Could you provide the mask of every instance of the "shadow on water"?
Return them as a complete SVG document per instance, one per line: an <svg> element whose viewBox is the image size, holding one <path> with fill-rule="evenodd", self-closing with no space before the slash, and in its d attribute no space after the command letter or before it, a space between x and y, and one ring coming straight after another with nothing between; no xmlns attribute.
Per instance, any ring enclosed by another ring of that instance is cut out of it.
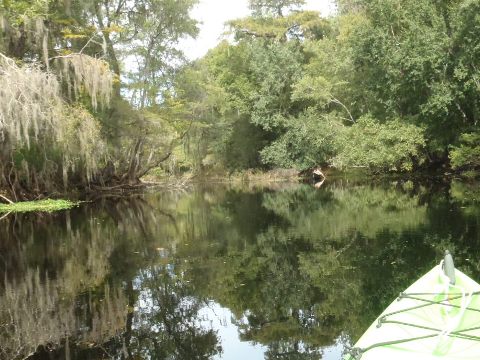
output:
<svg viewBox="0 0 480 360"><path fill-rule="evenodd" d="M0 277L0 347L0 359L132 359L141 358L164 359L317 359L340 360L343 344L356 340L388 303L403 289L434 265L446 247L456 255L457 265L470 276L480 280L480 192L474 184L389 182L372 185L353 181L336 180L316 189L306 185L292 184L269 188L230 188L222 186L198 186L186 192L145 193L122 199L105 199L62 213L13 215L0 220ZM218 308L224 312L223 320L218 322Z"/></svg>

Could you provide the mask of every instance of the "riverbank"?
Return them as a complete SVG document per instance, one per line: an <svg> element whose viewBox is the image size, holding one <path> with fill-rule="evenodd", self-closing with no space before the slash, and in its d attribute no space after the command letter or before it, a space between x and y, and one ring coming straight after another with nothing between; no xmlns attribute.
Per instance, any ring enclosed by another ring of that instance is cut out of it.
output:
<svg viewBox="0 0 480 360"><path fill-rule="evenodd" d="M80 203L76 199L82 199L90 201L107 196L123 197L129 194L141 192L147 189L182 189L195 184L207 183L212 184L229 184L233 186L247 186L253 188L282 188L282 184L291 183L308 182L319 187L323 186L324 182L314 178L311 172L300 172L294 169L276 169L265 171L257 169L250 169L229 173L225 171L209 171L199 174L188 172L174 176L160 176L153 174L144 176L137 185L121 185L112 187L92 188L84 192L77 191L56 195L65 198L58 200L48 199L17 202L9 204L0 204L0 213L15 212L29 212L33 211L46 212L69 209ZM325 182L345 181L353 183L393 181L406 182L421 182L427 179L436 182L449 182L455 179L468 183L480 178L480 173L470 171L465 173L444 171L443 169L438 171L421 171L405 173L373 173L364 168L355 168L342 171L331 168L327 168L323 170L326 177ZM10 202L9 198L3 197L3 202ZM64 200L67 198L76 200Z"/></svg>
<svg viewBox="0 0 480 360"><path fill-rule="evenodd" d="M191 172L185 173L180 176L159 176L152 174L144 176L141 180L147 184L167 184L173 186L176 184L181 184L183 185L196 182L223 183L275 182L294 181L299 181L303 179L303 177L296 169L275 169L266 171L255 169L249 169L235 172L219 171L213 172L209 171L199 174L189 173Z"/></svg>

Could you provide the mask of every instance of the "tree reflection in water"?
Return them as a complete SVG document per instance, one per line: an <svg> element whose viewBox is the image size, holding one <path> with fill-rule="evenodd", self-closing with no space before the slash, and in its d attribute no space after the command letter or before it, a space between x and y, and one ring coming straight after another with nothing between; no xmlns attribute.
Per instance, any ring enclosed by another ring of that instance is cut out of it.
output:
<svg viewBox="0 0 480 360"><path fill-rule="evenodd" d="M230 321L238 331L238 341L262 345L267 359L338 359L324 350L335 345L339 348L358 337L395 295L429 268L446 246L459 255L456 263L471 276L479 278L480 270L473 259L480 258L479 203L466 198L475 198L475 188L456 184L425 185L405 182L370 185L332 180L320 189L299 185L278 185L275 189L199 187L189 192L140 194L126 199L105 199L64 213L9 216L0 221L1 242L0 291L0 358L11 359L98 359L108 358L197 359L222 358L222 340L218 331L222 325L211 325L204 309L213 302L232 312Z"/></svg>
<svg viewBox="0 0 480 360"><path fill-rule="evenodd" d="M174 273L173 266L170 264L165 266L157 266L142 270L139 276L135 281L135 287L138 292L138 300L135 308L132 326L127 332L126 337L129 341L128 352L130 357L136 358L169 359L208 359L212 356L221 352L216 333L213 329L207 329L200 325L201 321L198 316L199 312L207 303L194 296L191 286Z"/></svg>
<svg viewBox="0 0 480 360"><path fill-rule="evenodd" d="M172 219L160 209L154 212L149 204L138 198L70 211L60 214L19 215L7 218L0 224L5 240L1 245L3 266L0 270L4 282L0 294L0 359L14 359L73 358L77 359L150 357L157 359L181 358L206 359L221 351L215 331L202 327L196 317L203 303L193 296L189 285L174 273L167 270L170 266L156 264L155 260L165 261L164 257L154 256L156 248L152 242L164 227L172 226Z"/></svg>

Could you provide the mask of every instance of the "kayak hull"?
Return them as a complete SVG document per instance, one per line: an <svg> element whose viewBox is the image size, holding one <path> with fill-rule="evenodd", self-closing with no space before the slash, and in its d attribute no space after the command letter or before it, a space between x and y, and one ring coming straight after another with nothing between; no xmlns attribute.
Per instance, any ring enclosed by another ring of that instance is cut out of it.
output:
<svg viewBox="0 0 480 360"><path fill-rule="evenodd" d="M480 359L480 327L480 310L480 294L476 295L475 292L480 292L480 285L459 270L455 269L456 287L447 292L445 288L445 280L442 276L443 270L437 265L413 284L397 299L392 302L355 344L354 349L360 349L356 355L347 354L343 360L435 360L443 359L456 360L467 360ZM462 297L462 288L466 294Z"/></svg>

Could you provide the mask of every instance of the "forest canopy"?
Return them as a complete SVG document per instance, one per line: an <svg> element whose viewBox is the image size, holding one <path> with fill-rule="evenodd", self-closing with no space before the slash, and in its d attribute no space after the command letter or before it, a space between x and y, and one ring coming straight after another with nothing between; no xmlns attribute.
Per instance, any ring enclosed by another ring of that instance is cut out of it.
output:
<svg viewBox="0 0 480 360"><path fill-rule="evenodd" d="M144 174L170 157L172 150L185 130L158 108L162 93L172 83L175 70L184 60L182 52L178 50L177 43L181 38L198 34L197 23L189 16L196 0L141 0L137 1L111 0L104 1L90 0L17 0L0 2L0 137L2 141L0 156L0 188L5 189L16 200L58 192L112 187L124 184L136 185Z"/></svg>
<svg viewBox="0 0 480 360"><path fill-rule="evenodd" d="M327 18L314 11L303 10L303 0L249 0L251 16L228 22L225 39L200 59L188 63L178 45L183 38L197 36L199 24L189 16L197 0L105 0L20 0L0 2L0 135L2 142L0 157L0 187L17 199L76 189L106 189L124 185L135 186L144 175L155 169L169 172L190 171L194 173L231 172L252 169L293 168L301 172L321 165L342 169L358 167L377 172L406 172L427 169L479 170L480 30L480 1L386 0L337 0L337 12Z"/></svg>
<svg viewBox="0 0 480 360"><path fill-rule="evenodd" d="M326 19L315 12L302 10L303 1L250 0L251 17L228 22L234 41L224 41L203 58L185 67L176 80L175 97L195 112L197 131L189 133L191 161L198 168L218 163L231 171L252 168L292 167L301 170L323 165L343 169L362 167L376 172L407 171L451 166L455 170L478 170L480 77L479 69L480 1L449 1L440 3L432 0L338 0L336 14Z"/></svg>

